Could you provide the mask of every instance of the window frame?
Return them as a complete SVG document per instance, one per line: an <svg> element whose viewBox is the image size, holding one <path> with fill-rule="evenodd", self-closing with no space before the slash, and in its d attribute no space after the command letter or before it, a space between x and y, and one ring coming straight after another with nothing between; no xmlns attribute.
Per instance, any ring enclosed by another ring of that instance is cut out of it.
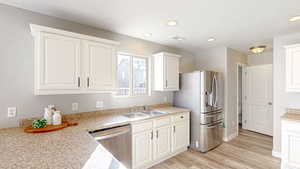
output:
<svg viewBox="0 0 300 169"><path fill-rule="evenodd" d="M119 98L126 97L124 98L133 97L144 97L151 96L152 93L151 92L151 56L141 55L131 53L123 52L117 52L117 56L116 54L117 59L116 59L118 62L118 56L121 55L129 56L130 57L129 62L129 95L118 95L117 92L113 95L116 97L121 97ZM138 58L145 59L146 61L146 76L147 74L146 81L146 91L148 91L144 94L134 94L134 89L133 84L134 86L133 69L133 58ZM117 83L117 90L119 90L119 84L118 77L116 81ZM119 66L117 62L117 70L118 70L118 66ZM115 71L117 72L117 78L118 76L118 71Z"/></svg>

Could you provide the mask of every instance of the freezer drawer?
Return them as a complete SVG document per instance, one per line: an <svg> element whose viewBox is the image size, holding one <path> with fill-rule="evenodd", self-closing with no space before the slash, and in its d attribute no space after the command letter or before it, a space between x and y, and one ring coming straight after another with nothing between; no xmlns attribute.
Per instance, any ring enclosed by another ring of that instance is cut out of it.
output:
<svg viewBox="0 0 300 169"><path fill-rule="evenodd" d="M208 113L204 113L206 114L202 113L200 115L200 124L207 124L214 123L223 119L223 111L221 110L217 111Z"/></svg>
<svg viewBox="0 0 300 169"><path fill-rule="evenodd" d="M202 152L206 152L216 147L222 143L223 139L223 123L224 122L220 121L219 122L211 124L204 125L200 125L200 135L199 146L197 149Z"/></svg>

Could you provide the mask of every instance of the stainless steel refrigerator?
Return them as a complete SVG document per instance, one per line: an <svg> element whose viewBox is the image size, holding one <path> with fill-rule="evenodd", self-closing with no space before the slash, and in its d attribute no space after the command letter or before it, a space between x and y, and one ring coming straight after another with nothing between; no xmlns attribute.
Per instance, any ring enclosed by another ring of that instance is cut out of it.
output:
<svg viewBox="0 0 300 169"><path fill-rule="evenodd" d="M223 87L222 78L219 72L206 71L197 71L189 73L184 73L180 75L180 90L174 93L174 106L186 108L192 110L191 115L191 134L190 132L191 140L190 147L195 150L202 152L206 152L216 147L222 143L223 137L223 106Z"/></svg>

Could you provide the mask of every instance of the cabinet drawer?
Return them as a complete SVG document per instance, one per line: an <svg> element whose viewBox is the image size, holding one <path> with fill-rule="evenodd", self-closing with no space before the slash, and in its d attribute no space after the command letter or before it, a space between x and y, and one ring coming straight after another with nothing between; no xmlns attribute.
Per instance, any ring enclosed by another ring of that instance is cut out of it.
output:
<svg viewBox="0 0 300 169"><path fill-rule="evenodd" d="M155 121L155 127L161 127L159 126L169 125L171 121L171 118L169 117L165 117L157 119Z"/></svg>
<svg viewBox="0 0 300 169"><path fill-rule="evenodd" d="M143 132L141 131L151 130L153 127L153 121L151 120L147 121L144 121L136 123L133 123L132 126L132 133Z"/></svg>
<svg viewBox="0 0 300 169"><path fill-rule="evenodd" d="M189 119L189 113L187 112L183 112L185 113L181 113L173 116L173 122L175 122L187 120Z"/></svg>

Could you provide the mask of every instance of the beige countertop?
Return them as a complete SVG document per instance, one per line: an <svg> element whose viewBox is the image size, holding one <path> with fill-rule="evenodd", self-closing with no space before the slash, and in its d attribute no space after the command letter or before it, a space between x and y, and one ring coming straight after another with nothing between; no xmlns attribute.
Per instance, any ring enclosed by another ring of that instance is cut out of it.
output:
<svg viewBox="0 0 300 169"><path fill-rule="evenodd" d="M281 118L282 120L291 121L300 122L300 113L296 113L288 112L289 113L285 113Z"/></svg>
<svg viewBox="0 0 300 169"><path fill-rule="evenodd" d="M0 168L7 169L85 169L125 169L122 164L117 161L110 153L90 136L87 131L113 126L124 124L129 124L133 121L141 120L145 120L145 118L141 119L130 119L125 117L120 114L106 114L101 116L78 119L79 125L77 126L69 127L59 131L46 133L34 134L24 133L22 128L0 129ZM171 107L156 108L156 110L165 112L171 114L190 111L186 109ZM166 114L156 116L154 117L165 116ZM146 117L148 118L154 118L153 117Z"/></svg>

